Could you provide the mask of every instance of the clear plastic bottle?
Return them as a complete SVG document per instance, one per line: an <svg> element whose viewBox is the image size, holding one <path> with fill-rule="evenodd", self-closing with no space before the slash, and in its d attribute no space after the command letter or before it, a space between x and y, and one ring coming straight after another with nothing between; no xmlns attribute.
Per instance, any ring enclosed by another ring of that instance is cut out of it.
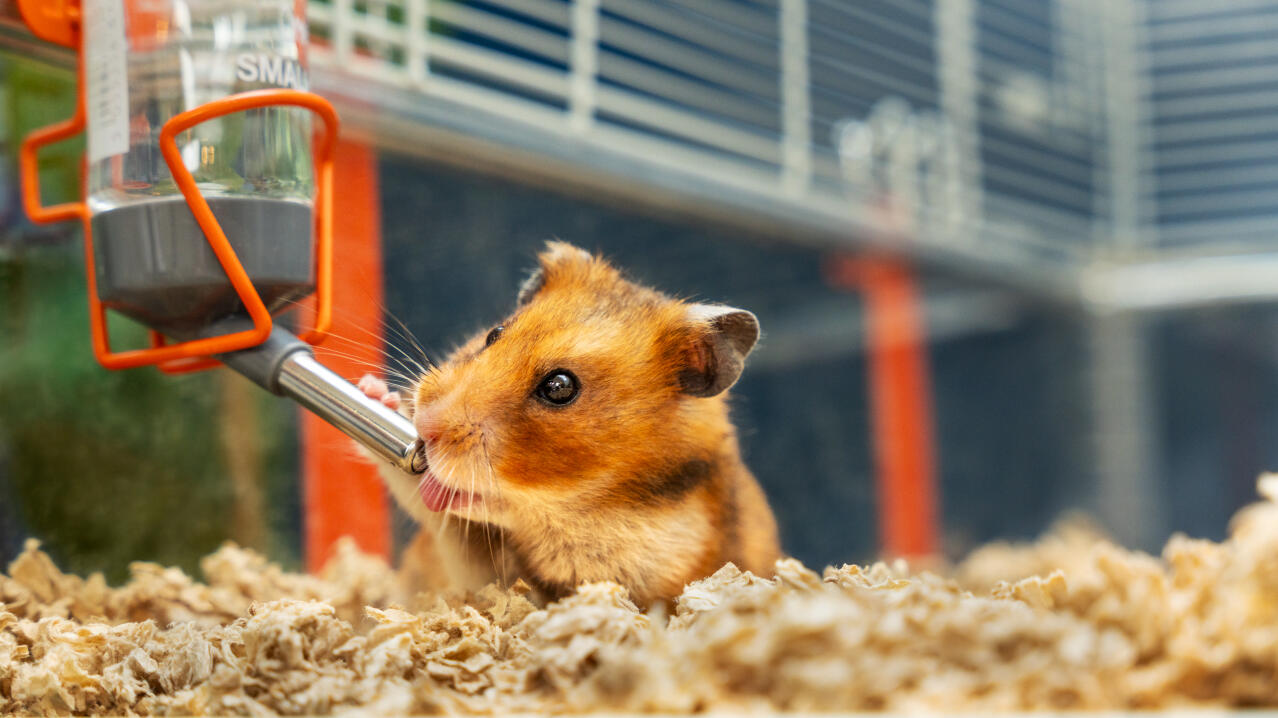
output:
<svg viewBox="0 0 1278 718"><path fill-rule="evenodd" d="M304 3L291 0L84 0L89 165L88 188L100 296L106 304L158 329L188 335L241 308L239 302L176 185L159 149L160 128L174 115L228 95L262 88L308 89ZM271 312L310 292L313 281L312 212L315 187L310 112L296 107L269 107L211 119L178 136L178 149L233 247Z"/></svg>

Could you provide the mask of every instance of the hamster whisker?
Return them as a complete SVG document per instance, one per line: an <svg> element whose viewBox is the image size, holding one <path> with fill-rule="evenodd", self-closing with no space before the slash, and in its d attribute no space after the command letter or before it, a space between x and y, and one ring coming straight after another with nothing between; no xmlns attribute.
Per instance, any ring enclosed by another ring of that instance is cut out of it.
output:
<svg viewBox="0 0 1278 718"><path fill-rule="evenodd" d="M490 559L500 566L501 582L504 587L509 585L507 570L508 561L506 556L505 531L500 532L498 539L500 554L500 562L493 555L491 536L491 508L489 502L485 500L484 507L485 535L487 540ZM486 439L480 441L486 470L487 488L486 493L500 501L501 490L496 478Z"/></svg>
<svg viewBox="0 0 1278 718"><path fill-rule="evenodd" d="M458 517L461 527L463 560L469 562L469 550L470 546L469 533L469 511L466 516ZM459 493L458 489L450 485L447 488L447 500L445 504L445 509L446 515L455 498Z"/></svg>
<svg viewBox="0 0 1278 718"><path fill-rule="evenodd" d="M391 340L392 338L377 334L363 327L352 325L351 329L363 333L368 339L356 339L342 335L336 332L330 332L329 337L338 339L358 348L367 348L370 343L381 346L379 351L385 360L393 361L401 367L407 375L427 371L420 362Z"/></svg>
<svg viewBox="0 0 1278 718"><path fill-rule="evenodd" d="M417 373L392 356L384 355L384 359L392 360L398 365L398 369L381 362L373 362L364 357L337 349L330 344L324 347L324 353L345 359L379 374L383 374L396 379L403 383L410 382ZM358 347L366 346L348 338L335 335L329 338L347 342Z"/></svg>
<svg viewBox="0 0 1278 718"><path fill-rule="evenodd" d="M416 374L423 374L429 371L429 361L426 366L409 354L401 347L388 340L385 342L385 346L398 352L399 357L394 355L389 352L384 353L389 358L393 357L397 364L409 371Z"/></svg>
<svg viewBox="0 0 1278 718"><path fill-rule="evenodd" d="M398 385L412 380L408 376L399 371L376 362L369 362L353 355L349 355L338 352L330 351L327 352L331 356L339 358L350 362L372 374L383 376L388 379L394 380L393 383Z"/></svg>
<svg viewBox="0 0 1278 718"><path fill-rule="evenodd" d="M383 334L375 332L362 325L362 323L352 322L347 322L345 326L351 329L357 330L363 333L369 339L380 342L384 338ZM385 329L389 329L384 319L379 316L375 320L380 328ZM336 307L333 313L337 314ZM361 320L365 319L361 317Z"/></svg>
<svg viewBox="0 0 1278 718"><path fill-rule="evenodd" d="M379 342L398 353L401 358L415 366L418 371L425 372L427 368L435 365L429 359L424 350L411 336L407 336L400 330L383 319L379 319L379 324L383 332L379 334L362 327L355 327L365 333L371 340ZM410 353L401 343L408 345L415 353Z"/></svg>
<svg viewBox="0 0 1278 718"><path fill-rule="evenodd" d="M445 510L436 531L441 537L455 519L463 557L468 560L472 535L475 530L482 530L489 559L496 568L503 585L509 585L510 571L504 532L492 524L493 501L501 501L502 489L496 477L485 432L479 429L471 432L478 435L477 442L469 442L470 448L433 445L428 457L432 473L445 487L448 506L461 493L468 491L473 496L479 494L482 509L475 509L473 501L462 514ZM498 535L495 547L493 537L494 530ZM418 490L427 480L423 477ZM484 550L476 545L477 552Z"/></svg>
<svg viewBox="0 0 1278 718"><path fill-rule="evenodd" d="M483 531L490 561L496 562L493 552L491 533L491 525L489 521L489 510L488 501L484 499L484 514ZM486 461L488 456L487 442L485 438L481 433L480 446ZM472 497L475 493L475 472L472 471L470 475L470 486ZM468 511L467 515L469 519L471 511Z"/></svg>
<svg viewBox="0 0 1278 718"><path fill-rule="evenodd" d="M383 308L384 317L389 317L398 325L399 329L396 333L398 334L400 338L408 342L420 355L427 365L434 366L434 363L430 361L428 354L404 322L387 309ZM389 330L393 330L383 317L382 324Z"/></svg>
<svg viewBox="0 0 1278 718"><path fill-rule="evenodd" d="M438 449L428 454L428 461L431 467L430 471L438 476L450 474L449 466L451 458L446 451ZM435 530L435 538L437 543L443 541L445 533L448 529L450 514L444 510ZM418 486L419 492L427 480L427 476L423 476Z"/></svg>
<svg viewBox="0 0 1278 718"><path fill-rule="evenodd" d="M429 359L426 351L407 328L381 301L376 302L382 314L377 320L386 333L393 334L395 338L409 343L421 356L421 362L407 353L404 349L388 341L386 337L373 332L351 321L347 325L353 329L363 332L372 343L390 345L402 354L404 358L425 371L421 366L422 362L430 367L435 365ZM341 306L336 306L331 309L334 318L352 320L356 317L353 312L345 311ZM300 298L287 301L290 308L302 307L303 302ZM398 329L386 322L385 316L390 316L399 325ZM349 339L345 339L360 346L367 346L368 341L359 342ZM329 331L329 337L339 336L336 332Z"/></svg>
<svg viewBox="0 0 1278 718"><path fill-rule="evenodd" d="M411 334L406 325L395 316L381 299L375 299L366 291L365 296L376 305L380 312L377 320L381 328L387 333L394 333L399 339L409 342L421 355L421 359L431 366L431 364L424 350ZM397 330L385 320L389 316L398 324L402 331ZM373 332L363 329L370 337L380 342L383 338L376 335ZM400 348L406 359L416 364L415 360ZM338 312L340 308L334 308L334 313Z"/></svg>

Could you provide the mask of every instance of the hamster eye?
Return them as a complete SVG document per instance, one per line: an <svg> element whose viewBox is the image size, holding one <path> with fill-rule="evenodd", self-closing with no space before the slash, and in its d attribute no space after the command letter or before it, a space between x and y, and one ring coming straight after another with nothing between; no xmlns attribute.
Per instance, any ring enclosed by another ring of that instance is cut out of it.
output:
<svg viewBox="0 0 1278 718"><path fill-rule="evenodd" d="M504 325L498 325L491 330L486 337L485 342L485 347L491 346L504 332L505 328Z"/></svg>
<svg viewBox="0 0 1278 718"><path fill-rule="evenodd" d="M542 379L535 390L535 394L539 399L556 406L561 406L569 404L578 396L580 389L580 383L574 374L564 369L557 369L552 371Z"/></svg>

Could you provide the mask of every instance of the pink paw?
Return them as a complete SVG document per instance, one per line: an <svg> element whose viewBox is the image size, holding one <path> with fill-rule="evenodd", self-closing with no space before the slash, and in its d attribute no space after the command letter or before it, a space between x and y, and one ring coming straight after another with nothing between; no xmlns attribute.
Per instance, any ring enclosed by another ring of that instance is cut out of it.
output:
<svg viewBox="0 0 1278 718"><path fill-rule="evenodd" d="M382 380L371 374L365 374L359 381L357 386L368 398L376 400L392 410L398 410L401 402L400 393L390 390L388 385Z"/></svg>

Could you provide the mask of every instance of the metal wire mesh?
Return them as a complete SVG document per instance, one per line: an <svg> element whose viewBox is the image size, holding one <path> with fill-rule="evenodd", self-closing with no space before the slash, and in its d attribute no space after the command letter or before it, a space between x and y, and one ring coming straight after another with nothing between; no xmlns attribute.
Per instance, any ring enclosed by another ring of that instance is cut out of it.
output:
<svg viewBox="0 0 1278 718"><path fill-rule="evenodd" d="M633 159L632 175L649 166L677 170L724 187L778 198L783 209L853 219L872 230L909 235L930 248L962 247L972 256L1087 266L1093 258L1156 246L1255 249L1278 212L1278 52L1278 1L1228 0L1207 4L1181 0L896 0L315 0L308 5L313 34L322 42L315 65L362 77L394 93L444 100L587 146L604 147Z"/></svg>
<svg viewBox="0 0 1278 718"><path fill-rule="evenodd" d="M1147 31L1143 46L1148 70L1147 93L1150 115L1146 172L1149 178L1143 220L1156 227L1161 243L1171 246L1229 243L1248 244L1270 240L1278 215L1278 4L1253 0L1201 3L1168 0L1147 3Z"/></svg>

